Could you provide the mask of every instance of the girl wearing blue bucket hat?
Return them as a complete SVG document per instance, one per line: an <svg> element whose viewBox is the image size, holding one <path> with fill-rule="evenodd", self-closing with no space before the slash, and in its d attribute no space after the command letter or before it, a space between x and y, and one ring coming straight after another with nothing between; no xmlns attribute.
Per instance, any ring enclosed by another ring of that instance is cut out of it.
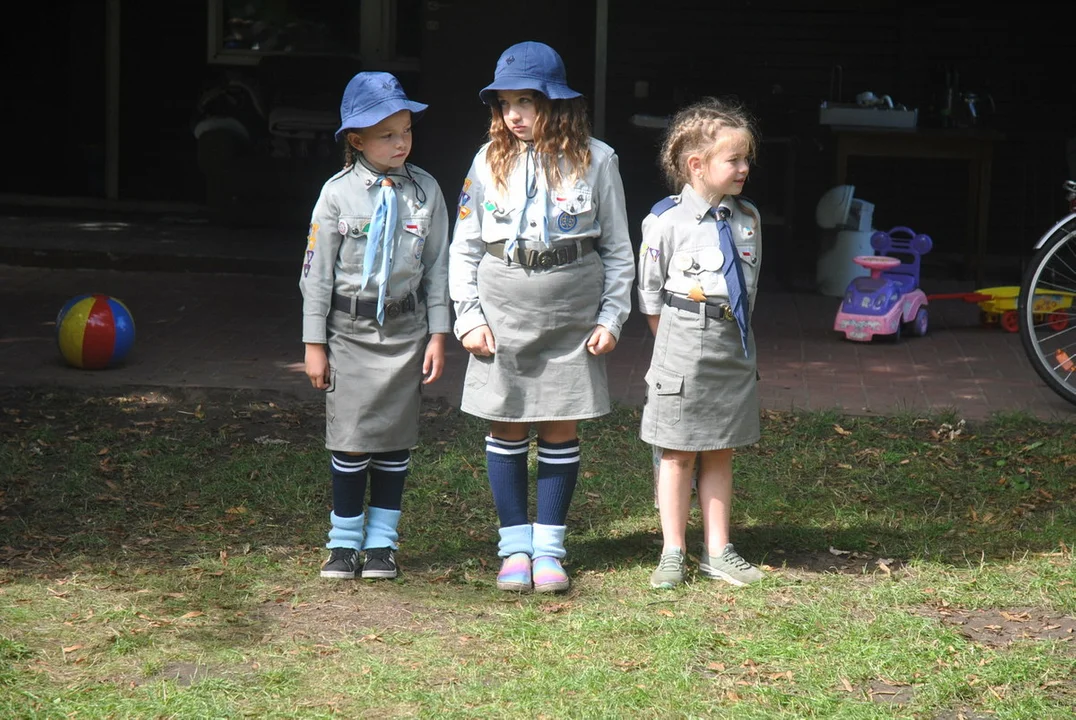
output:
<svg viewBox="0 0 1076 720"><path fill-rule="evenodd" d="M557 592L570 587L563 565L567 515L580 467L579 421L602 416L610 410L604 354L613 350L629 312L634 265L617 156L612 148L590 136L585 100L567 85L563 61L551 47L536 41L509 46L497 62L493 82L481 90L480 97L491 109L490 140L479 149L462 187L450 255L450 290L457 316L454 331L470 354L460 409L491 422L486 444L488 477L499 518L499 556L503 559L496 586L509 591ZM528 462L530 425L537 425L537 513L532 524L528 510Z"/></svg>
<svg viewBox="0 0 1076 720"><path fill-rule="evenodd" d="M428 107L408 99L396 77L384 72L363 72L353 77L344 91L337 139L346 138L345 167L324 184L312 214L300 282L303 299L303 341L306 347L305 370L313 386L326 392L326 447L331 453L332 508L327 546L331 554L321 569L322 578L396 578L398 571L395 557L404 483L410 464L410 450L417 442L421 387L440 378L444 364L444 339L451 326L447 281L448 217L443 196L433 176L406 162L411 149L411 121ZM363 510L369 484L369 507Z"/></svg>

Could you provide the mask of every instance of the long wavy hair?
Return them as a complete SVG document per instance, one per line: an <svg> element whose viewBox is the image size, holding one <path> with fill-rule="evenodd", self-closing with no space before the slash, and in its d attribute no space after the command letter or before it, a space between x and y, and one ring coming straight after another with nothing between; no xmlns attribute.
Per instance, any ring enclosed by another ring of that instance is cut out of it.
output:
<svg viewBox="0 0 1076 720"><path fill-rule="evenodd" d="M746 132L748 139L748 159L753 162L755 158L759 141L754 119L750 111L736 99L706 97L678 111L673 117L665 134L659 158L661 168L671 191L677 194L690 180L686 161L692 154L701 154L707 161L717 149L718 134L724 129L740 129Z"/></svg>
<svg viewBox="0 0 1076 720"><path fill-rule="evenodd" d="M590 126L585 98L580 97L563 100L551 100L538 91L532 91L536 110L536 117L533 129L534 148L541 162L548 187L556 187L566 180L577 180L585 176L591 164L590 139ZM500 105L492 105L487 158L496 187L507 192L508 178L519 157L524 143L512 133L505 123Z"/></svg>

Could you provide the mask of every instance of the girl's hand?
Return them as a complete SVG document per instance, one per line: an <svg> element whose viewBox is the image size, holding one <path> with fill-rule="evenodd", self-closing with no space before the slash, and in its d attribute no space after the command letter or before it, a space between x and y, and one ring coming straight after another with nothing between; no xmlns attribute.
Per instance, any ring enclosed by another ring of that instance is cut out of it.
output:
<svg viewBox="0 0 1076 720"><path fill-rule="evenodd" d="M330 369L324 344L306 343L305 348L305 371L315 389L324 390L329 387Z"/></svg>
<svg viewBox="0 0 1076 720"><path fill-rule="evenodd" d="M444 362L445 334L441 333L436 333L431 335L426 348L422 371L424 376L422 384L429 384L434 382L440 378L443 372Z"/></svg>
<svg viewBox="0 0 1076 720"><path fill-rule="evenodd" d="M495 352L495 343L493 335L488 325L481 325L467 332L461 339L461 343L466 350L476 356L483 357L492 356Z"/></svg>
<svg viewBox="0 0 1076 720"><path fill-rule="evenodd" d="M597 325L587 343L587 349L592 355L597 356L608 353L616 347L617 341L611 332L605 327L601 325Z"/></svg>

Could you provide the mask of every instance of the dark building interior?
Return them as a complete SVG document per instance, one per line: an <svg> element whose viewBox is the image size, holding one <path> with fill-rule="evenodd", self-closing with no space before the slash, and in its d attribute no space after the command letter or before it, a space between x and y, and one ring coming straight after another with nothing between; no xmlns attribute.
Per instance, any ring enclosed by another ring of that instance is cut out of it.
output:
<svg viewBox="0 0 1076 720"><path fill-rule="evenodd" d="M451 204L488 126L488 111L477 99L502 49L520 40L539 40L556 47L566 62L569 83L590 98L602 123L595 133L618 151L634 234L653 203L668 193L655 163L662 130L646 124L703 95L734 95L745 101L758 117L762 144L746 193L764 210L769 271L788 287L809 287L821 241L814 213L819 197L841 179L874 205L874 227L909 226L934 237L930 272L1012 284L1037 237L1065 211L1061 183L1075 171L1067 161L1067 144L1076 133L1076 86L1071 69L1073 8L1036 3L1017 12L986 12L981 4L829 3L811 7L780 1L650 3L378 0L305 2L212 0L172 4L165 15L153 4L106 0L97 3L65 1L23 7L25 27L49 27L54 41L44 44L39 33L9 31L6 65L27 70L9 74L8 153L0 191L10 208L29 197L109 199L127 204L168 202L199 208L226 223L264 226L268 241L291 242L303 233L320 185L342 164L342 150L331 138L341 92L349 77L361 69L387 69L397 74L410 96L431 106L416 128L412 161L435 175ZM853 103L866 91L917 112L915 129L861 137L845 126L820 124L821 103ZM118 141L114 198L107 184L108 12L118 12ZM208 131L196 140L193 128L208 112L229 110L249 129L246 141ZM361 5L377 1L386 13L385 33L363 40ZM290 32L254 37L259 17ZM595 65L605 61L605 87L596 87ZM227 51L239 49L245 64L233 64ZM248 87L258 96L254 107L243 99ZM382 42L370 55L356 50Z"/></svg>

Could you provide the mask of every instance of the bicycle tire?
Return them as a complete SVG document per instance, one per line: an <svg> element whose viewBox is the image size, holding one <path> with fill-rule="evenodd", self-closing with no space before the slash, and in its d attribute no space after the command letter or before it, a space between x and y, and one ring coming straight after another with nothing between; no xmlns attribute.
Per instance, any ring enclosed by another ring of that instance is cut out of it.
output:
<svg viewBox="0 0 1076 720"><path fill-rule="evenodd" d="M1055 229L1035 254L1022 279L1017 307L1020 337L1026 354L1035 371L1051 390L1064 399L1076 405L1076 219ZM1040 297L1043 303L1050 303L1053 293L1062 307L1049 306L1037 308L1031 298ZM1051 326L1051 320L1056 326L1059 314L1067 314L1068 322L1064 329L1058 330Z"/></svg>

